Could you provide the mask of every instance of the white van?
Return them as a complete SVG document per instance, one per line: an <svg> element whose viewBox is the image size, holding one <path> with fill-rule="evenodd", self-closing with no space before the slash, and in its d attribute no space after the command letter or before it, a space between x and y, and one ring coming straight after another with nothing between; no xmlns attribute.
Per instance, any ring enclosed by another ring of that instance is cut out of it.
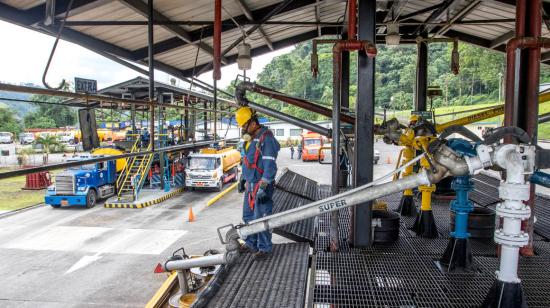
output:
<svg viewBox="0 0 550 308"><path fill-rule="evenodd" d="M12 133L8 132L0 132L0 143L5 144L10 144L14 142L14 138Z"/></svg>

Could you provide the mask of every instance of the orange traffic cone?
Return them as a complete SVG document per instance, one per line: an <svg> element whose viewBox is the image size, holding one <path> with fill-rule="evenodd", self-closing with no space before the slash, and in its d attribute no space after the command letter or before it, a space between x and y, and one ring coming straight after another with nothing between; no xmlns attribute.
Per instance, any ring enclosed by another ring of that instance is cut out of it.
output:
<svg viewBox="0 0 550 308"><path fill-rule="evenodd" d="M387 164L391 164L391 160L390 156L387 156L386 164L387 162Z"/></svg>
<svg viewBox="0 0 550 308"><path fill-rule="evenodd" d="M192 207L190 207L189 210L188 217L188 221L191 222L195 221L195 217L193 213Z"/></svg>

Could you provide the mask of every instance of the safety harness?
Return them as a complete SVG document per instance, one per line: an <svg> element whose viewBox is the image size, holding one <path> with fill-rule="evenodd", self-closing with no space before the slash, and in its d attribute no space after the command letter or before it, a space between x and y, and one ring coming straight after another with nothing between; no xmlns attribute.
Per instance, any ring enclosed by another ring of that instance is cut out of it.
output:
<svg viewBox="0 0 550 308"><path fill-rule="evenodd" d="M248 159L246 154L243 161L247 169L254 169L262 176L265 171L258 166L258 162L261 152L261 147L267 135L272 135L270 130L266 129L261 135L258 142L256 143L254 156L252 164ZM250 193L250 186L247 190L249 191L248 198L248 203L251 210L254 210L255 201L256 195L259 189L260 185L260 180L254 186L252 191ZM249 183L246 184L250 185Z"/></svg>

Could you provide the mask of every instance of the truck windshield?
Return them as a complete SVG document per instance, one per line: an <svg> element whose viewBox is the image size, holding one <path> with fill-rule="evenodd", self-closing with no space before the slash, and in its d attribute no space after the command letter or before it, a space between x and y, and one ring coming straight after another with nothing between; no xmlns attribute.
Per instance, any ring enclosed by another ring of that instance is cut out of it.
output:
<svg viewBox="0 0 550 308"><path fill-rule="evenodd" d="M321 140L319 139L305 139L304 141L304 145L307 146L319 145L321 144Z"/></svg>
<svg viewBox="0 0 550 308"><path fill-rule="evenodd" d="M191 170L212 170L216 169L216 158L212 157L190 157L188 161L188 168Z"/></svg>
<svg viewBox="0 0 550 308"><path fill-rule="evenodd" d="M7 132L0 132L0 136L3 137L10 137L11 135L11 133Z"/></svg>

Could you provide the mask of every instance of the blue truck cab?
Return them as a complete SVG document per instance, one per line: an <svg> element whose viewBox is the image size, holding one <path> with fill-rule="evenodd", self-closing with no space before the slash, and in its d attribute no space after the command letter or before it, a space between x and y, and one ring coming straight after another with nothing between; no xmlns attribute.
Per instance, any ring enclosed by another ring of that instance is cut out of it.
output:
<svg viewBox="0 0 550 308"><path fill-rule="evenodd" d="M103 199L111 196L115 194L116 173L116 162L114 161L108 161L90 164L69 168L56 175L54 185L48 187L45 198L45 203L55 208L62 206L86 206L88 209L94 207L99 199ZM82 160L83 158L77 159Z"/></svg>

